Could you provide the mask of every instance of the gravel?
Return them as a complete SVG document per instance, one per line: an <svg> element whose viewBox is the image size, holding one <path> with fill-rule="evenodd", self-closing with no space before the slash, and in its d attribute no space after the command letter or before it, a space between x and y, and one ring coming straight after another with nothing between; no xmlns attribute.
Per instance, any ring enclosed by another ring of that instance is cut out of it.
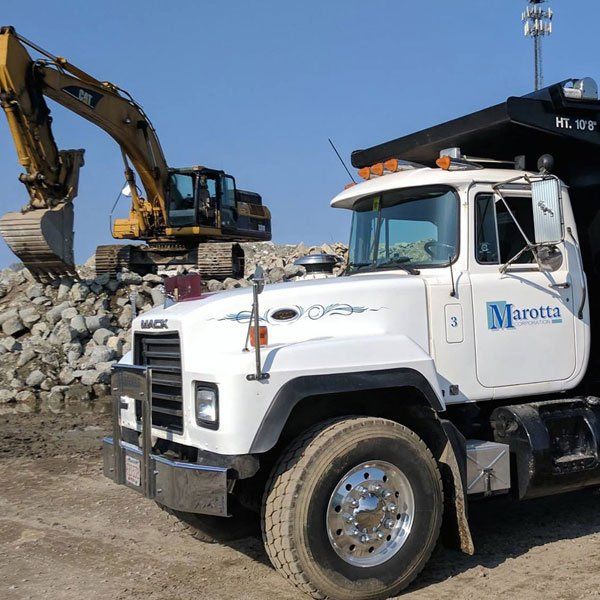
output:
<svg viewBox="0 0 600 600"><path fill-rule="evenodd" d="M92 260L77 268L79 278L63 278L50 284L35 282L27 270L18 265L0 271L0 403L6 406L14 405L16 412L46 411L59 412L68 405L99 401L109 392L110 368L130 349L131 325L134 316L164 303L164 277L187 272L181 268L157 274L120 273L116 278L95 274ZM304 274L304 268L294 265L296 258L312 253L336 254L345 260L347 249L343 244L325 244L320 246L278 245L268 242L244 244L246 256L246 273L243 279L210 280L203 282L204 291L213 292L251 286L250 277L259 263L265 271L268 281L272 283L294 279Z"/></svg>

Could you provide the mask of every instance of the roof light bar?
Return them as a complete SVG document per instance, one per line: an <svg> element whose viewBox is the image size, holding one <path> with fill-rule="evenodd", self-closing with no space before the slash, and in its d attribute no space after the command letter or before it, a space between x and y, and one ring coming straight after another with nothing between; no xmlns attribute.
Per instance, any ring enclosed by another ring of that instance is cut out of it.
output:
<svg viewBox="0 0 600 600"><path fill-rule="evenodd" d="M369 167L364 167L358 170L358 174L362 179L367 180L373 179L387 174L416 169L425 168L424 165L410 161L407 161L395 158L391 158L383 162L377 163Z"/></svg>
<svg viewBox="0 0 600 600"><path fill-rule="evenodd" d="M483 166L469 160L464 156L462 154L459 148L450 148L441 151L439 157L436 161L436 165L443 170L451 171L462 170L482 169Z"/></svg>

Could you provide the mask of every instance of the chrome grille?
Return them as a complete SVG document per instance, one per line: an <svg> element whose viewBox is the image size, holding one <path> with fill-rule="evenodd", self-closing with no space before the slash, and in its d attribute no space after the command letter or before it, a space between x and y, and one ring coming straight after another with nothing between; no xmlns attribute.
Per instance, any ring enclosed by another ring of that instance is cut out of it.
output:
<svg viewBox="0 0 600 600"><path fill-rule="evenodd" d="M158 334L136 334L135 355L135 364L152 367L152 422L153 426L180 433L183 431L183 412L181 360L180 342L178 333L162 333ZM136 406L137 416L141 419L141 408Z"/></svg>

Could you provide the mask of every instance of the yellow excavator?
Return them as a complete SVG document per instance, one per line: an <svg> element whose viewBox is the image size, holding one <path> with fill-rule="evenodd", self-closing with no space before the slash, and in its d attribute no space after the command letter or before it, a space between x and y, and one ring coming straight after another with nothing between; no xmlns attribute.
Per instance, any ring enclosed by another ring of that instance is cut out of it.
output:
<svg viewBox="0 0 600 600"><path fill-rule="evenodd" d="M160 266L184 265L197 267L205 278L239 277L243 272L245 258L239 242L271 239L271 217L259 194L236 189L235 179L223 171L199 166L184 168L168 168L156 131L143 110L126 91L111 83L94 78L63 58L55 56L18 34L12 26L0 27L0 104L5 112L23 172L19 177L29 193L29 201L20 212L9 212L0 219L0 233L11 249L37 279L44 280L75 275L73 249L73 201L77 194L80 167L84 164L84 150L58 150L52 131L52 118L44 97L53 100L106 131L119 144L125 167L125 194L132 196L129 218L114 219L111 235L116 239L142 240L142 244L126 244L99 246L96 252L96 272L113 274L125 268L140 273L154 272ZM41 55L35 61L26 47ZM137 186L136 172L142 187Z"/></svg>

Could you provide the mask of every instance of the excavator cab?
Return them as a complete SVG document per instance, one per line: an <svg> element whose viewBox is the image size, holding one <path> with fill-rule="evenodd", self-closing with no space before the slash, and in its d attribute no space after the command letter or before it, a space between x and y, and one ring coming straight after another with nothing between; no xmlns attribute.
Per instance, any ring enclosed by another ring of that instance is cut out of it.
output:
<svg viewBox="0 0 600 600"><path fill-rule="evenodd" d="M211 235L210 229L219 229L224 235L249 234L258 239L270 239L270 214L267 208L262 205L262 199L259 194L238 190L234 178L223 171L200 167L186 169L172 169L169 174L167 203L168 227L174 229L173 233L177 236L177 229L200 235Z"/></svg>
<svg viewBox="0 0 600 600"><path fill-rule="evenodd" d="M167 203L168 227L218 227L218 216L221 204L221 199L223 195L223 186L221 181L224 175L222 172L205 169L200 170L194 169L184 169L180 170L172 170L169 175Z"/></svg>

